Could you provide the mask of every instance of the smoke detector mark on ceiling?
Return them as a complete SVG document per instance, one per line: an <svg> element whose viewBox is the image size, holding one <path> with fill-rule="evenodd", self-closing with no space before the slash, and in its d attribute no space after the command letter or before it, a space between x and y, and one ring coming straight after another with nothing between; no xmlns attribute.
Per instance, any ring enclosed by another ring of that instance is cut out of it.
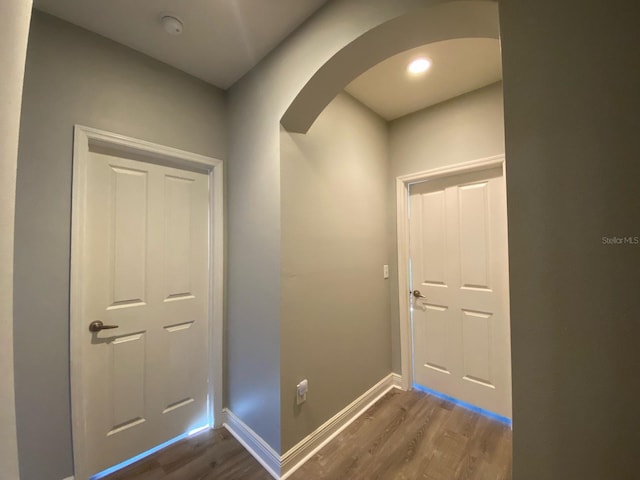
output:
<svg viewBox="0 0 640 480"><path fill-rule="evenodd" d="M182 34L183 30L183 24L181 20L176 16L172 14L168 14L164 13L166 14L161 14L161 23L164 29L168 34L176 36Z"/></svg>

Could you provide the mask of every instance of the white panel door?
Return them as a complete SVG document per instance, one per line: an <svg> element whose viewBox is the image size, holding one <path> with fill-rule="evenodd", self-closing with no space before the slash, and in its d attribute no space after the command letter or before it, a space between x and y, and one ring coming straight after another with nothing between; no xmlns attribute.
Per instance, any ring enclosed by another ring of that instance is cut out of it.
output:
<svg viewBox="0 0 640 480"><path fill-rule="evenodd" d="M92 474L99 472L208 422L207 377L209 298L208 248L209 240L209 188L208 175L92 152L87 163L84 205L81 271L84 291L80 310L86 323L82 342L84 423L88 470ZM88 325L96 320L118 328L91 332Z"/></svg>
<svg viewBox="0 0 640 480"><path fill-rule="evenodd" d="M452 176L410 186L410 243L412 304L414 382L505 417L511 418L510 333L509 328L506 205L504 179L501 167L473 173Z"/></svg>

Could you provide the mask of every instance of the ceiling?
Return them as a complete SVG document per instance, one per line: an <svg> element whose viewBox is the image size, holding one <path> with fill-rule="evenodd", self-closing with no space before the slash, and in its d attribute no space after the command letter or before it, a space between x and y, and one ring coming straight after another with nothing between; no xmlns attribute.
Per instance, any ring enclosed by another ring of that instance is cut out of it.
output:
<svg viewBox="0 0 640 480"><path fill-rule="evenodd" d="M499 81L502 77L500 45L498 39L474 38L465 38L434 43L406 51L389 58L373 67L350 83L346 88L347 92L387 120L392 120L435 104ZM432 67L422 76L411 76L407 71L407 67L412 60L424 56L432 61Z"/></svg>
<svg viewBox="0 0 640 480"><path fill-rule="evenodd" d="M221 88L226 89L253 67L268 53L328 0L83 0L34 0L36 8L130 47ZM174 13L184 24L183 35L171 36L164 31L160 23L161 13Z"/></svg>
<svg viewBox="0 0 640 480"><path fill-rule="evenodd" d="M223 89L229 88L328 0L34 0L36 8L135 49ZM501 80L500 46L498 39L468 38L433 43L395 55L370 69L348 85L346 91L387 120L391 120ZM184 24L184 32L178 36L169 35L163 29L159 19L166 13L175 14ZM411 76L405 71L410 61L423 55L433 61L431 69L423 76Z"/></svg>

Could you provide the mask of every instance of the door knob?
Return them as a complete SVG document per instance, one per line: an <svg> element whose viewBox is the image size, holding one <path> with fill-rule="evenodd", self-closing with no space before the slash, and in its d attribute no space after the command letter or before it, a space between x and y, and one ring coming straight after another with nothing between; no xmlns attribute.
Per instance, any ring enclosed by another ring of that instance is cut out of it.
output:
<svg viewBox="0 0 640 480"><path fill-rule="evenodd" d="M114 329L120 327L117 325L104 325L102 321L94 321L90 323L89 327L89 331L92 332L100 332L101 330L108 329Z"/></svg>
<svg viewBox="0 0 640 480"><path fill-rule="evenodd" d="M413 291L412 294L415 298L427 298L423 295L422 295L420 291L416 289L416 290Z"/></svg>

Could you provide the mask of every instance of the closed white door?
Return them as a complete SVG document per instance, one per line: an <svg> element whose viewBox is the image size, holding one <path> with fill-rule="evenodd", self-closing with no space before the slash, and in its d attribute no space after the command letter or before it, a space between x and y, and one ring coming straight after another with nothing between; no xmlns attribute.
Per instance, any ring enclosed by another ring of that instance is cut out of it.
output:
<svg viewBox="0 0 640 480"><path fill-rule="evenodd" d="M510 331L509 327L506 206L504 178L501 167L483 171L453 176L413 185L410 189L410 242L414 371L415 383L505 417L511 418Z"/></svg>
<svg viewBox="0 0 640 480"><path fill-rule="evenodd" d="M81 341L83 421L84 439L74 439L74 443L83 442L88 473L94 474L144 452L192 429L208 424L207 377L209 298L209 215L208 210L209 186L208 175L92 152L87 162L85 197L81 199L83 234L80 271L83 293L79 310L86 327ZM91 322L102 322L104 326L118 326L99 330L99 323L90 331Z"/></svg>

